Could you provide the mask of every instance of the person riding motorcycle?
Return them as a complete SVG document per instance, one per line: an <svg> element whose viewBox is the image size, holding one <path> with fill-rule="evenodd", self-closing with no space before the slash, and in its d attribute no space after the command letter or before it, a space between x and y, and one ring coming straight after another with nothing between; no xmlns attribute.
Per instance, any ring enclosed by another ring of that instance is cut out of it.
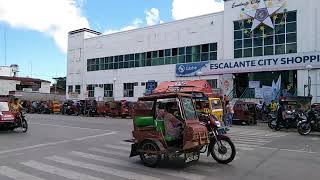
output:
<svg viewBox="0 0 320 180"><path fill-rule="evenodd" d="M10 110L13 114L17 115L15 114L20 113L23 108L21 104L20 103L18 98L14 98L13 102L11 103L10 104Z"/></svg>

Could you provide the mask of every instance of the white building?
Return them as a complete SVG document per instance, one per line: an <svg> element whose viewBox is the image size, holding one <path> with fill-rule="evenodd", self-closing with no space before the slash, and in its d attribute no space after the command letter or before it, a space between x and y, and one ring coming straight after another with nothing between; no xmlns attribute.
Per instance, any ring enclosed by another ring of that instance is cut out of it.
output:
<svg viewBox="0 0 320 180"><path fill-rule="evenodd" d="M98 32L86 29L75 30L69 33L67 82L68 92L72 92L72 98L83 99L93 97L100 101L105 97L113 97L117 99L126 99L132 101L143 95L146 90L146 82L152 80L156 82L189 79L208 79L215 88L222 88L225 94L231 94L236 97L245 96L249 89L254 91L256 97L262 94L278 81L281 88L278 93L294 94L301 96L308 94L308 71L311 79L311 92L314 102L320 102L320 1L316 0L257 0L227 0L225 4L224 12L205 15L133 30L106 35L102 35ZM308 64L311 69L307 70Z"/></svg>

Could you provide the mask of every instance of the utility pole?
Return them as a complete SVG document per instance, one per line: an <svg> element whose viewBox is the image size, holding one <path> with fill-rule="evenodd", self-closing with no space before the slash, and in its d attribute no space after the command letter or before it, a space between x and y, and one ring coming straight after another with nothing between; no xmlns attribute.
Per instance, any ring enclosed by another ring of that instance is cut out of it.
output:
<svg viewBox="0 0 320 180"><path fill-rule="evenodd" d="M7 61L6 63L7 59L7 51L6 53L7 49L7 46L6 48L7 44L7 35L6 28L4 25L4 57L5 67L6 65Z"/></svg>

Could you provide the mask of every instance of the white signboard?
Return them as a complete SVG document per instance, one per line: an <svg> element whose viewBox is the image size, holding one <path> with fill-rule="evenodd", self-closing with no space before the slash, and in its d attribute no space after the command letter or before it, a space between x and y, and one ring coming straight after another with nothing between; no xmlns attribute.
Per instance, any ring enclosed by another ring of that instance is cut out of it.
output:
<svg viewBox="0 0 320 180"><path fill-rule="evenodd" d="M249 81L249 88L260 88L260 81Z"/></svg>
<svg viewBox="0 0 320 180"><path fill-rule="evenodd" d="M263 99L264 98L262 88L255 88L255 98L259 98Z"/></svg>

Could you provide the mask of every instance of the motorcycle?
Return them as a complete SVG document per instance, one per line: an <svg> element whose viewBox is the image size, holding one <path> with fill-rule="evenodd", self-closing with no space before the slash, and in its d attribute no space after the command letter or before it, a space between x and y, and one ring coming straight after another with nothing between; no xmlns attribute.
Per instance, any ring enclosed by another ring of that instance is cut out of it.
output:
<svg viewBox="0 0 320 180"><path fill-rule="evenodd" d="M296 128L298 123L301 119L305 118L303 113L301 113L295 110L291 111L286 110L285 113L285 119L282 121L278 122L278 119L276 115L273 115L271 119L270 121L269 119L268 126L272 129L276 129L274 130L279 131L284 128L288 129L291 128ZM280 123L278 127L277 124L277 123Z"/></svg>
<svg viewBox="0 0 320 180"><path fill-rule="evenodd" d="M275 129L277 121L277 117L273 112L272 114L268 114L268 127L271 129Z"/></svg>
<svg viewBox="0 0 320 180"><path fill-rule="evenodd" d="M306 112L306 118L299 121L298 124L298 133L301 135L306 135L310 134L312 130L316 131L320 131L320 117L319 112L318 112L313 109L311 109Z"/></svg>
<svg viewBox="0 0 320 180"><path fill-rule="evenodd" d="M9 111L9 107L7 102L0 102L0 130L5 130L5 131L9 130L14 131L14 130L19 128L21 131L21 132L26 133L28 129L28 125L27 121L25 117L25 113L24 109L22 112L14 114L13 113Z"/></svg>

